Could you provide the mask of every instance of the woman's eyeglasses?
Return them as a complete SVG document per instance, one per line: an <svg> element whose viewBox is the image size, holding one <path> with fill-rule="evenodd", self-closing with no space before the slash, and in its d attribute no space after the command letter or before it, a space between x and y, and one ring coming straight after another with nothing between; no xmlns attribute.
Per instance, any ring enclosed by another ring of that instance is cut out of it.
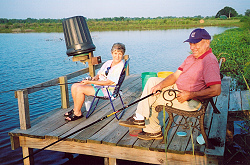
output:
<svg viewBox="0 0 250 165"><path fill-rule="evenodd" d="M106 69L105 74L107 76L109 72L109 71L111 68L112 67L107 67L107 71Z"/></svg>

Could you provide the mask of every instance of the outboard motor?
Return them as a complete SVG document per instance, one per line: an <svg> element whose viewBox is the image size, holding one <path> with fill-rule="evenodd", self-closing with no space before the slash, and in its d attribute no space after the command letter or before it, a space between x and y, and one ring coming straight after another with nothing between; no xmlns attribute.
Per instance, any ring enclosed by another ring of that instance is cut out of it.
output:
<svg viewBox="0 0 250 165"><path fill-rule="evenodd" d="M74 56L76 55L88 53L94 51L96 47L95 46L92 41L90 34L85 18L82 16L74 16L76 17L71 17L66 19L62 22L65 40L67 49L66 54L69 56Z"/></svg>

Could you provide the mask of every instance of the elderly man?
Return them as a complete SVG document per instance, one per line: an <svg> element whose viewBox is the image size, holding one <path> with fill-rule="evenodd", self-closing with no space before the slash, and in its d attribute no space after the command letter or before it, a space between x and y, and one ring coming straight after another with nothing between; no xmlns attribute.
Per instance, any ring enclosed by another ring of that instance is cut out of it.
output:
<svg viewBox="0 0 250 165"><path fill-rule="evenodd" d="M183 42L189 42L192 54L188 56L185 60L175 72L164 79L156 77L153 77L149 79L145 86L141 98L151 93L155 93L159 90L163 91L170 88L171 89L176 89L181 92L178 92L177 97L173 103L173 107L184 110L189 111L194 111L200 108L201 104L200 101L204 99L212 97L217 96L221 93L221 81L220 77L219 64L210 47L210 41L211 37L208 32L204 29L199 28L192 31L189 37L190 38ZM143 128L142 132L138 134L138 138L145 140L157 139L161 139L163 138L158 118L158 112L155 111L155 107L158 105L165 105L166 103L162 96L163 92L160 94L156 94L140 102L137 107L136 113L125 121L120 121L119 124L126 127L130 127Z"/></svg>

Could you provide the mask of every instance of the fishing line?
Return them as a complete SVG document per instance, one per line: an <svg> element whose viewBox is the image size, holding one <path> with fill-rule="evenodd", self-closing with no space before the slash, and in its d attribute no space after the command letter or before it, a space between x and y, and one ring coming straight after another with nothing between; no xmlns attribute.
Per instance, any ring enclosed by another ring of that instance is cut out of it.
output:
<svg viewBox="0 0 250 165"><path fill-rule="evenodd" d="M115 114L120 112L133 105L153 95L157 93L159 93L162 91L158 90L154 93L152 93L128 105L112 113L97 120L92 123L89 124L81 128L66 136L46 146L41 149L40 149L36 151L32 154L25 157L17 161L17 163L18 163L31 156L33 156L38 153L55 144L75 134L99 122Z"/></svg>
<svg viewBox="0 0 250 165"><path fill-rule="evenodd" d="M77 82L73 82L61 84L60 83L53 85L47 85L49 86L43 85L38 87L34 86L33 87L23 88L24 89L28 89L41 88L49 87L61 85L72 84L77 83L81 83L79 81ZM13 90L1 91L0 94L3 93L14 92L12 91L23 90L21 89L15 89L17 90Z"/></svg>

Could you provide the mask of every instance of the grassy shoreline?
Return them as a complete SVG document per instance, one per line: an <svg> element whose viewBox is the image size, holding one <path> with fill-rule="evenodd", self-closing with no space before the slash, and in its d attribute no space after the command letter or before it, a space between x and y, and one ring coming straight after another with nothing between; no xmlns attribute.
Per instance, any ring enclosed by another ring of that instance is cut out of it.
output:
<svg viewBox="0 0 250 165"><path fill-rule="evenodd" d="M199 18L161 18L157 19L153 19L123 20L116 21L112 20L111 21L97 20L86 20L90 31L119 31L140 30L159 30L174 29L189 28L209 26L241 26L240 18L238 18L223 20L212 18L203 19ZM0 33L18 33L39 32L63 32L62 23L42 23L37 22L33 23L0 23Z"/></svg>

